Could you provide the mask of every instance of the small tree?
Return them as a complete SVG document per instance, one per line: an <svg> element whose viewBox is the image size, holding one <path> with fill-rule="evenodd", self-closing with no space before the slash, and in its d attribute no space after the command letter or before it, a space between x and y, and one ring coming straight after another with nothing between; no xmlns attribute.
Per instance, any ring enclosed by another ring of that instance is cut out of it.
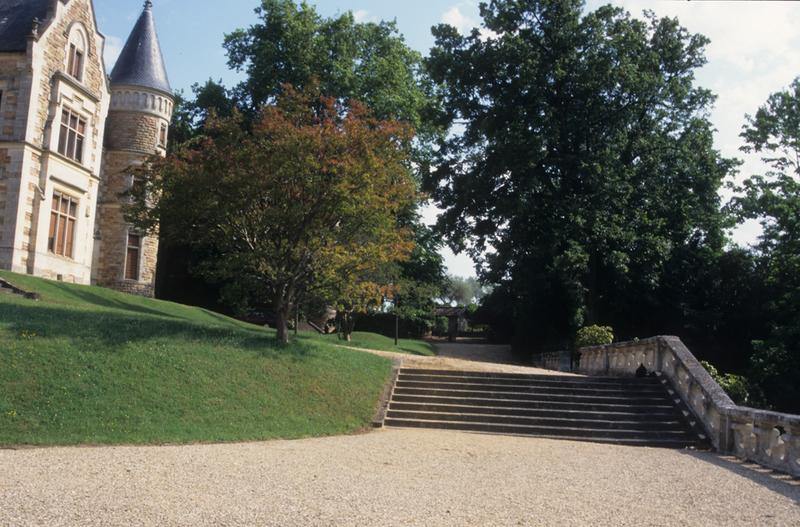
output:
<svg viewBox="0 0 800 527"><path fill-rule="evenodd" d="M364 105L352 103L346 109L332 99L287 88L274 106L264 107L252 126L245 126L240 116L208 120L204 134L164 160L156 160L137 171L132 203L127 210L128 219L144 229L154 229L160 221L170 226L161 236L208 249L221 256L205 262L201 272L217 280L245 285L249 295L266 299L274 309L279 340L288 342L287 323L300 293L319 291L337 295L327 298L332 304L347 297L349 291L357 290L382 267L407 257L413 247L408 230L399 227L398 216L417 200L416 185L408 167L408 145L413 135L409 128L396 122L375 119Z"/></svg>

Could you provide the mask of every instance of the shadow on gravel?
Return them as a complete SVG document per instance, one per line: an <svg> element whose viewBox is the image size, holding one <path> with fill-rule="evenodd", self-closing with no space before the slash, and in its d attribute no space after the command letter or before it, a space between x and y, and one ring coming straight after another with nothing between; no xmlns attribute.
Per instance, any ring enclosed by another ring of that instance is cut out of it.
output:
<svg viewBox="0 0 800 527"><path fill-rule="evenodd" d="M685 450L681 453L730 471L740 476L748 479L794 501L796 505L800 508L800 480L790 476L750 462L744 462L733 456L726 456L710 452L702 452Z"/></svg>
<svg viewBox="0 0 800 527"><path fill-rule="evenodd" d="M441 340L429 340L436 350L439 357L456 359L487 363L526 366L530 366L519 361L513 354L510 346L506 345L501 345L487 344L481 341L472 341L465 339L460 339L455 342L449 342Z"/></svg>

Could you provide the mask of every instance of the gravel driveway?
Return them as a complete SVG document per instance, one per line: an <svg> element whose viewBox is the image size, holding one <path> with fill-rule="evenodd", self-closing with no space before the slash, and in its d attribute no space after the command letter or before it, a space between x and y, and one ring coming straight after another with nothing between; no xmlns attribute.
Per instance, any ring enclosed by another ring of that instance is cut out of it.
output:
<svg viewBox="0 0 800 527"><path fill-rule="evenodd" d="M435 526L712 525L800 525L800 482L779 479L712 454L440 431L383 430L363 435L265 443L163 447L64 448L0 451L0 526L46 525L263 526Z"/></svg>

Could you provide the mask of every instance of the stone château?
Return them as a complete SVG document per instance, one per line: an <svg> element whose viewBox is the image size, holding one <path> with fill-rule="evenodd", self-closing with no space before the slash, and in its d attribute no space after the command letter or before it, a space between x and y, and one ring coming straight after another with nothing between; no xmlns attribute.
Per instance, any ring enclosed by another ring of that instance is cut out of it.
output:
<svg viewBox="0 0 800 527"><path fill-rule="evenodd" d="M154 287L158 238L144 235L125 222L122 211L124 193L132 184L131 167L142 164L153 154L165 155L174 100L157 36L151 2L147 1L109 77L102 57L106 39L98 29L92 0L0 0L0 268L73 283L94 284L152 297Z"/></svg>

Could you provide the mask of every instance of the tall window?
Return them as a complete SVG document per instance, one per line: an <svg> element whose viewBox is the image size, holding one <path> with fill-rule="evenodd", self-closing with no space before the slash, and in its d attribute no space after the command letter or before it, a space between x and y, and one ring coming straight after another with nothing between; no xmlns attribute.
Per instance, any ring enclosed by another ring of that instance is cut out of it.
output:
<svg viewBox="0 0 800 527"><path fill-rule="evenodd" d="M126 280L139 280L139 266L141 247L141 236L137 234L128 233L125 272L124 276Z"/></svg>
<svg viewBox="0 0 800 527"><path fill-rule="evenodd" d="M78 202L76 199L58 192L54 192L52 202L51 217L48 241L48 250L52 253L69 258L73 258L74 239L78 213Z"/></svg>
<svg viewBox="0 0 800 527"><path fill-rule="evenodd" d="M71 31L66 52L66 62L67 74L79 81L83 80L86 52L86 43L85 32L82 27L76 26Z"/></svg>
<svg viewBox="0 0 800 527"><path fill-rule="evenodd" d="M68 64L68 74L81 82L82 80L84 57L82 50L81 51L75 43L71 43L69 47Z"/></svg>
<svg viewBox="0 0 800 527"><path fill-rule="evenodd" d="M159 146L166 148L167 142L167 138L168 128L166 124L162 123L160 128L159 141Z"/></svg>
<svg viewBox="0 0 800 527"><path fill-rule="evenodd" d="M58 152L63 155L78 162L82 162L86 128L86 121L80 116L68 109L63 109L62 113L61 126L58 147Z"/></svg>

